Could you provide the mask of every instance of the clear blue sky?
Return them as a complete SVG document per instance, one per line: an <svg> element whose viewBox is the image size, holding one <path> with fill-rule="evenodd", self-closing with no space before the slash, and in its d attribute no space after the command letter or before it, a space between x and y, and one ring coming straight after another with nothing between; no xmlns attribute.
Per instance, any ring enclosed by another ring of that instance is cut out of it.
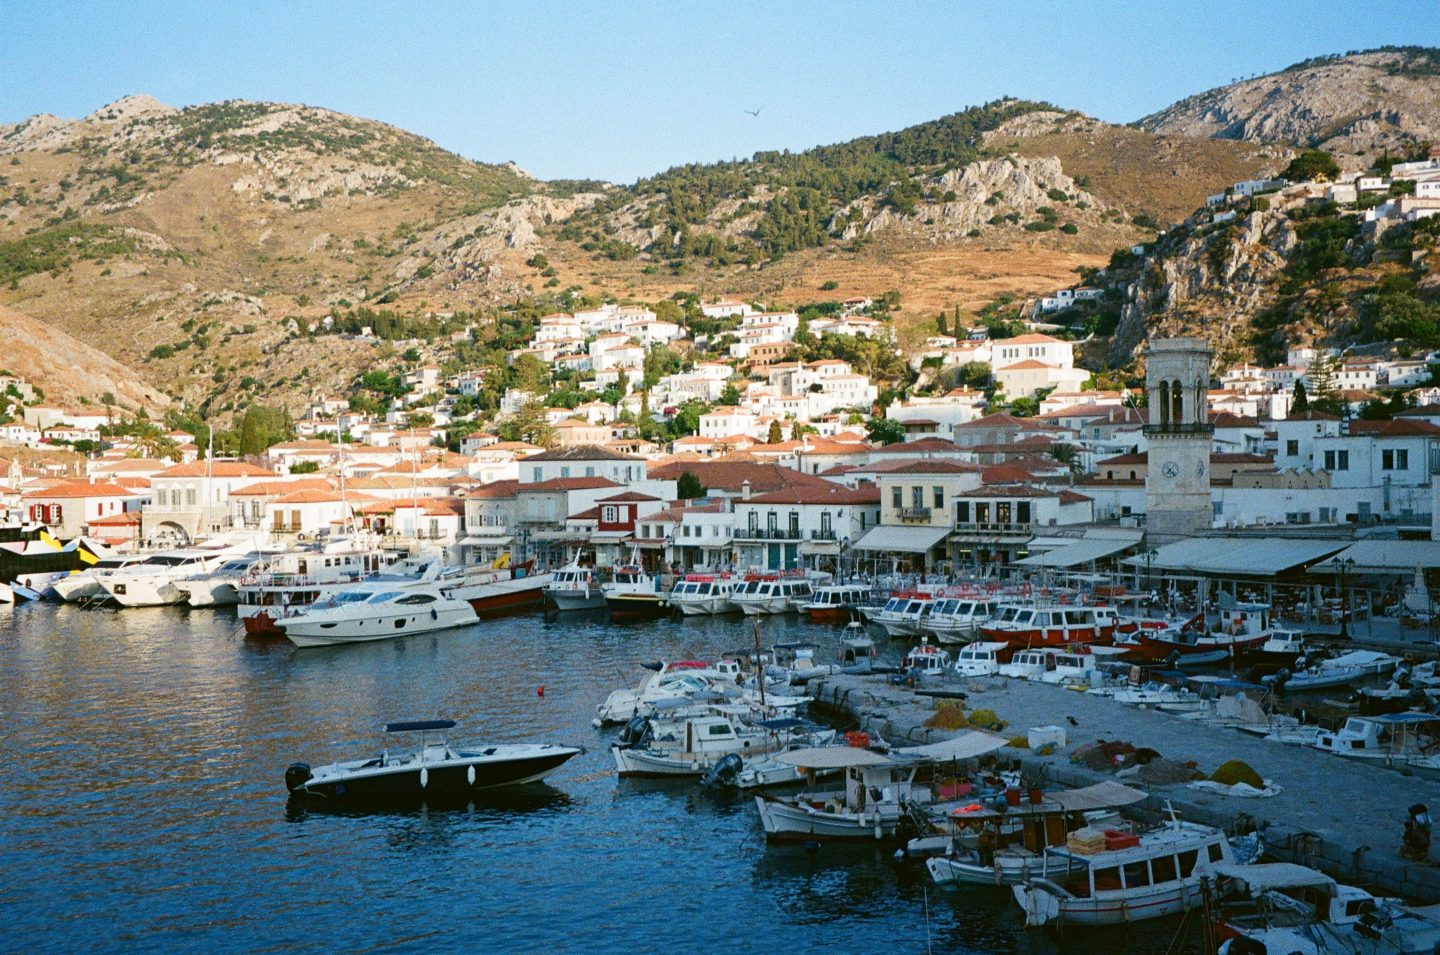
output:
<svg viewBox="0 0 1440 955"><path fill-rule="evenodd" d="M508 2L504 0L401 2L231 0L227 2L75 2L71 0L0 0L0 124L41 112L76 118L128 93L148 93L176 106L235 98L307 103L390 122L476 160L516 162L542 178L589 177L625 182L678 163L731 158L770 148L799 149L925 121L1005 94L1047 100L1118 123L1133 120L1191 93L1320 54L1391 44L1440 45L1440 0L1195 0L1074 1L956 0L940 3L684 2Z"/></svg>

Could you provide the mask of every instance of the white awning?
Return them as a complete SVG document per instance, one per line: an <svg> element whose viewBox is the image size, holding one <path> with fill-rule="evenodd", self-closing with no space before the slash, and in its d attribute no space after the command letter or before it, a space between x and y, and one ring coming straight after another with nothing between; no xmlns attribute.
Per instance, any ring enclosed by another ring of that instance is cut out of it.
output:
<svg viewBox="0 0 1440 955"><path fill-rule="evenodd" d="M880 525L869 531L856 545L856 549L876 551L899 551L911 553L925 553L946 537L951 528L945 527Z"/></svg>
<svg viewBox="0 0 1440 955"><path fill-rule="evenodd" d="M1049 800L1059 804L1068 811L1087 811L1133 804L1147 798L1146 793L1111 781L1107 781L1079 789L1050 792L1045 795Z"/></svg>
<svg viewBox="0 0 1440 955"><path fill-rule="evenodd" d="M500 546L509 545L513 540L512 536L494 537L471 537L462 538L459 542L461 546L468 547Z"/></svg>
<svg viewBox="0 0 1440 955"><path fill-rule="evenodd" d="M1336 882L1328 876L1312 868L1290 863L1274 863L1243 865L1231 863L1215 863L1212 871L1222 876L1244 882L1252 894L1271 889L1322 887L1330 889L1334 895Z"/></svg>
<svg viewBox="0 0 1440 955"><path fill-rule="evenodd" d="M971 731L947 740L915 747L900 748L896 750L896 754L911 757L918 757L940 761L967 759L990 753L1008 744L1008 739L997 735L978 731Z"/></svg>
<svg viewBox="0 0 1440 955"><path fill-rule="evenodd" d="M887 757L864 748L847 746L833 746L796 750L779 753L774 757L777 761L802 768L819 769L835 769L856 766L883 765L894 762Z"/></svg>
<svg viewBox="0 0 1440 955"><path fill-rule="evenodd" d="M1117 554L1134 546L1136 541L1120 539L1101 539L1077 539L1066 546L1039 554L1035 554L1013 562L1018 565L1036 567L1067 568L1079 566Z"/></svg>
<svg viewBox="0 0 1440 955"><path fill-rule="evenodd" d="M839 541L823 540L809 540L801 542L798 552L803 555L819 555L834 556L840 554L840 545Z"/></svg>

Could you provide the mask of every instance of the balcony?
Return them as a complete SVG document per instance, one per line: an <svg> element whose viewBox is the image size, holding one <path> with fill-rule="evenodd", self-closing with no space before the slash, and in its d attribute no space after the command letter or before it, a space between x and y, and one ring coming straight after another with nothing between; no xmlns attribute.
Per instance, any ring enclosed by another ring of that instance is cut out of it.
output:
<svg viewBox="0 0 1440 955"><path fill-rule="evenodd" d="M1178 436L1201 435L1213 435L1215 429L1213 425L1208 423L1199 424L1193 423L1175 424L1171 423L1163 424L1147 424L1143 426L1142 431L1147 436Z"/></svg>
<svg viewBox="0 0 1440 955"><path fill-rule="evenodd" d="M902 507L897 509L897 514L900 520L922 520L926 521L930 520L932 513L932 509L928 507Z"/></svg>
<svg viewBox="0 0 1440 955"><path fill-rule="evenodd" d="M802 539L802 533L798 530L743 528L735 530L734 540L777 541L797 541Z"/></svg>
<svg viewBox="0 0 1440 955"><path fill-rule="evenodd" d="M820 529L818 530L812 530L809 535L810 540L823 541L832 541L837 540L837 535L833 529Z"/></svg>

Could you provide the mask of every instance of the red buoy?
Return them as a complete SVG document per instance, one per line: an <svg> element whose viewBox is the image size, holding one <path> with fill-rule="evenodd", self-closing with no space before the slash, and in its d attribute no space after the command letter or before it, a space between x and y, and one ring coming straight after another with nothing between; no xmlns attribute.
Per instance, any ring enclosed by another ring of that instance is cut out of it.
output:
<svg viewBox="0 0 1440 955"><path fill-rule="evenodd" d="M544 686L542 685L537 688L537 696L542 697L544 696L545 690Z"/></svg>

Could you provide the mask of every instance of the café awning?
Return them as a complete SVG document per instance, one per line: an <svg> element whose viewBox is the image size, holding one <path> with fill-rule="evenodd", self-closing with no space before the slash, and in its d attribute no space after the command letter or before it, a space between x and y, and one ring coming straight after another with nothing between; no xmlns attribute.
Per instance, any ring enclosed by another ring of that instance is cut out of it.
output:
<svg viewBox="0 0 1440 955"><path fill-rule="evenodd" d="M863 550L891 552L898 551L910 553L925 553L946 537L951 528L945 527L919 526L915 527L886 525L881 525L872 529L857 543L856 549Z"/></svg>

